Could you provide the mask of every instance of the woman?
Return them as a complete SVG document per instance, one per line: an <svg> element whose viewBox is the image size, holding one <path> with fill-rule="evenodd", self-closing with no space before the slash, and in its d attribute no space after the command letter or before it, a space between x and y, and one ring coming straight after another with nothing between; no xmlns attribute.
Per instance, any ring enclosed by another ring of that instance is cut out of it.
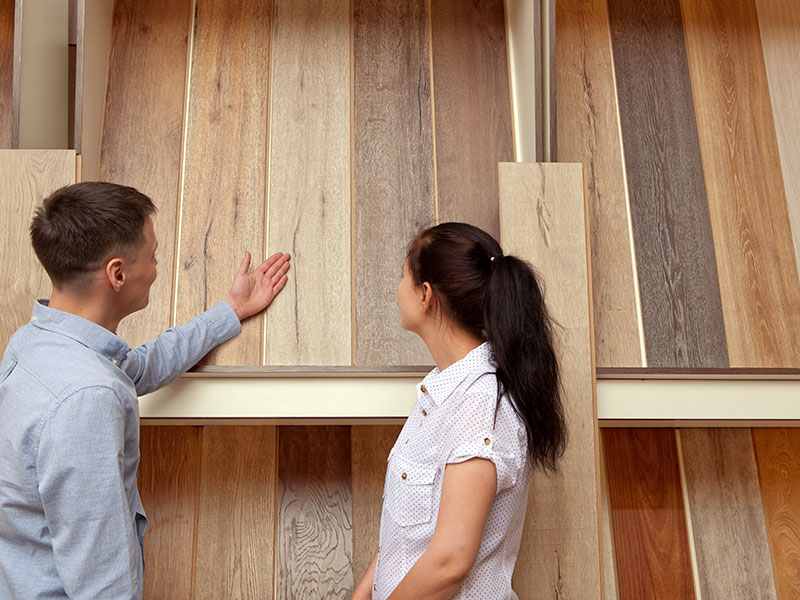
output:
<svg viewBox="0 0 800 600"><path fill-rule="evenodd" d="M559 391L559 371L553 347L552 327L536 277L529 264L512 256L504 256L498 242L482 230L464 223L445 223L420 232L410 244L397 294L403 327L421 336L437 365L418 386L418 400L389 456L378 550L354 595L354 600L475 598L504 600L518 598L511 588L511 577L518 552L526 508L529 477L536 466L551 471L564 448L565 430Z"/></svg>

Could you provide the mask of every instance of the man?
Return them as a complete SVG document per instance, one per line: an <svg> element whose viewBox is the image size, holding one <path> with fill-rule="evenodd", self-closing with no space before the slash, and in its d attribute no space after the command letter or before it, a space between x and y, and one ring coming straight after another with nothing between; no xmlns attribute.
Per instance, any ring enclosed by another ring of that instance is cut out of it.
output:
<svg viewBox="0 0 800 600"><path fill-rule="evenodd" d="M172 328L134 350L114 334L124 316L146 307L156 274L156 240L151 216L156 210L149 198L132 188L98 181L67 186L50 195L37 211L30 229L33 247L53 283L52 297L35 303L31 320L13 335L0 365L0 598L140 598L142 593L142 540L147 521L136 486L139 458L139 413L137 396L153 391L177 378L211 349L241 332L240 321L263 310L286 284L289 256L278 252L250 273L250 256L247 252L237 271L228 297L182 327Z"/></svg>

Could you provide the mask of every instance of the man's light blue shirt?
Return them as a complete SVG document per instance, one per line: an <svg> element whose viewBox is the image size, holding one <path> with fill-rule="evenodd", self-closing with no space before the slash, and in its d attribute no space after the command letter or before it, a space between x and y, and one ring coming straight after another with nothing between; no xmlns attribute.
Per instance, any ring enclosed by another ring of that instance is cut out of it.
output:
<svg viewBox="0 0 800 600"><path fill-rule="evenodd" d="M136 485L139 461L139 396L154 391L178 377L214 347L239 333L242 328L232 308L223 301L183 326L171 329L133 350L121 338L102 327L77 316L47 307L47 301L36 301L30 322L13 334L0 366L0 599L103 598L125 599L142 597L142 540L147 522Z"/></svg>

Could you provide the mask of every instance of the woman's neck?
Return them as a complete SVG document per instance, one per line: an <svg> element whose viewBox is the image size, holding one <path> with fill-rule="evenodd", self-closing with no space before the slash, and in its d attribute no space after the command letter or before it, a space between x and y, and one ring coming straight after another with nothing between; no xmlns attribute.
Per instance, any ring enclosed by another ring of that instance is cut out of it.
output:
<svg viewBox="0 0 800 600"><path fill-rule="evenodd" d="M438 327L420 335L428 348L440 372L460 360L485 341L485 340L474 335L452 324L441 323Z"/></svg>

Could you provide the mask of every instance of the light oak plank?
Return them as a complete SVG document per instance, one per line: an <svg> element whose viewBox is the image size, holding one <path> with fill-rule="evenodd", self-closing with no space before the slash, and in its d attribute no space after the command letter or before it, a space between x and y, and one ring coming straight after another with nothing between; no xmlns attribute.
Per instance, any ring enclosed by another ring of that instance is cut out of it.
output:
<svg viewBox="0 0 800 600"><path fill-rule="evenodd" d="M279 458L277 552L277 592L280 599L333 598L348 599L353 592L351 474L351 443L349 427L284 426L279 429Z"/></svg>
<svg viewBox="0 0 800 600"><path fill-rule="evenodd" d="M754 0L682 0L683 21L717 261L730 367L795 367L800 365L800 289L779 156Z"/></svg>
<svg viewBox="0 0 800 600"><path fill-rule="evenodd" d="M680 435L700 582L701 596L707 598L776 599L776 595L751 434L748 429L693 429L685 428L680 430Z"/></svg>
<svg viewBox="0 0 800 600"><path fill-rule="evenodd" d="M118 0L114 5L109 62L98 173L86 173L86 180L100 179L134 187L151 198L158 210L153 219L158 243L159 275L151 289L149 306L125 319L119 329L120 336L133 346L147 341L171 325L176 213L178 204L184 102L191 0L164 3L157 0Z"/></svg>
<svg viewBox="0 0 800 600"><path fill-rule="evenodd" d="M275 0L273 35L270 145L269 252L291 252L294 258L289 282L267 313L266 365L342 365L351 363L351 213L350 156L350 0Z"/></svg>
<svg viewBox="0 0 800 600"><path fill-rule="evenodd" d="M197 0L194 30L189 106L177 281L176 323L181 323L227 296L234 273L246 250L252 253L254 267L262 260L264 237L268 78L271 3L257 0ZM263 316L244 321L242 333L210 353L203 363L225 365L258 365L260 361Z"/></svg>
<svg viewBox="0 0 800 600"><path fill-rule="evenodd" d="M555 474L548 477L536 472L531 483L526 523L513 583L521 599L548 597L571 599L599 598L601 594L601 572L599 542L599 500L596 445L597 431L592 357L590 284L588 277L587 219L582 165L572 164L502 163L499 168L502 242L505 252L530 261L540 274L548 307L554 319L563 327L558 348L564 395L569 442Z"/></svg>
<svg viewBox="0 0 800 600"><path fill-rule="evenodd" d="M65 185L75 183L75 150L0 150L0 181L4 182L0 188L0 220L4 225L4 233L0 247L0 262L3 266L2 284L0 288L0 305L4 308L0 313L0 348L4 349L13 333L29 320L34 300L50 296L51 285L31 246L29 229L35 210L50 193Z"/></svg>
<svg viewBox="0 0 800 600"><path fill-rule="evenodd" d="M257 598L267 600L273 598L273 566L276 484L276 428L272 426L205 426L203 430L201 486L199 500L194 581L195 599L218 600L222 598L231 600Z"/></svg>
<svg viewBox="0 0 800 600"><path fill-rule="evenodd" d="M0 149L12 149L14 116L13 113L13 84L14 52L15 0L0 0Z"/></svg>

